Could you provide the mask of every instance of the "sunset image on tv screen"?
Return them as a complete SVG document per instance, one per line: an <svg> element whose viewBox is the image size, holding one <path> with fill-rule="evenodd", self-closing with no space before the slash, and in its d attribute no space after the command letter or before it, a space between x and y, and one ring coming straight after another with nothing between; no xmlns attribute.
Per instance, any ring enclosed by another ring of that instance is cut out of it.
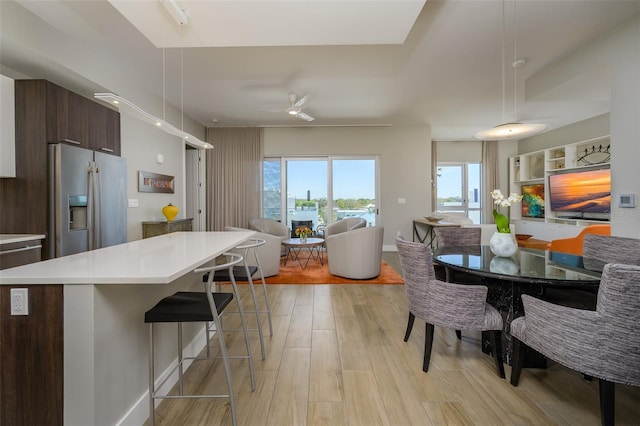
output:
<svg viewBox="0 0 640 426"><path fill-rule="evenodd" d="M606 213L610 212L611 204L611 177L609 168L602 170L591 170L572 173L553 175L549 177L551 205L551 209L555 211L595 213Z"/></svg>

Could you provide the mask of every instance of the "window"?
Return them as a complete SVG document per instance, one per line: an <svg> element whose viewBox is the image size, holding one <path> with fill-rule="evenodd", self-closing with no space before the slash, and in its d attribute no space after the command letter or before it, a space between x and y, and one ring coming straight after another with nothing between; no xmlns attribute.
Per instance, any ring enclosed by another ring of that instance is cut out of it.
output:
<svg viewBox="0 0 640 426"><path fill-rule="evenodd" d="M328 224L344 218L356 216L365 218L370 227L378 222L377 196L378 180L378 157L332 157L292 158L272 158L264 160L263 216L282 221L291 227L291 220L312 220L313 230L317 231Z"/></svg>
<svg viewBox="0 0 640 426"><path fill-rule="evenodd" d="M459 212L463 213L471 219L476 224L482 223L481 200L481 163L438 163L437 168L437 183L436 187L437 205L437 211L448 212Z"/></svg>

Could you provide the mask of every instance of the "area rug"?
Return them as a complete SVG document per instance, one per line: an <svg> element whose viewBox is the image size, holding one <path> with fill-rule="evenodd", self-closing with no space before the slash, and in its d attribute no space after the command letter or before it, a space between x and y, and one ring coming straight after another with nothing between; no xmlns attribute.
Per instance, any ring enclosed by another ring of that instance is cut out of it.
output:
<svg viewBox="0 0 640 426"><path fill-rule="evenodd" d="M382 260L381 267L381 272L379 276L371 279L361 280L354 280L332 275L329 272L328 265L325 258L324 265L320 265L319 262L310 262L305 269L302 269L298 263L290 260L285 267L281 262L279 274L265 279L267 284L404 284L403 278L387 263Z"/></svg>

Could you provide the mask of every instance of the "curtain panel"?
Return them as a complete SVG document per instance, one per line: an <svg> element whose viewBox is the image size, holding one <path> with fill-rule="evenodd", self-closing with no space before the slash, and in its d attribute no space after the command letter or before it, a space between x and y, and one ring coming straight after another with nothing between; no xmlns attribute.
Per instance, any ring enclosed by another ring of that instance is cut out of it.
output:
<svg viewBox="0 0 640 426"><path fill-rule="evenodd" d="M495 189L499 189L498 156L498 141L482 141L482 214L484 223L494 223L493 213L493 200L491 197L490 192Z"/></svg>
<svg viewBox="0 0 640 426"><path fill-rule="evenodd" d="M247 228L250 219L261 217L261 207L262 165L264 148L263 139L263 128L207 128L206 141L214 145L214 149L207 150L206 173L206 184L207 230L214 231L221 231L226 226Z"/></svg>

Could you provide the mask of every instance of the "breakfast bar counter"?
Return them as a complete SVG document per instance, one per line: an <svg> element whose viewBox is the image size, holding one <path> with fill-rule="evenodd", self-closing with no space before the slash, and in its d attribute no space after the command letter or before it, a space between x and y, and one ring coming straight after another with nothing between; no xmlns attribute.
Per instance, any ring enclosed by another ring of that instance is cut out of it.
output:
<svg viewBox="0 0 640 426"><path fill-rule="evenodd" d="M148 375L148 331L144 323L144 313L163 297L182 290L202 291L202 278L191 273L197 267L209 262L253 235L253 231L232 232L178 232L0 271L0 424L55 424L74 425L143 424L148 415L147 395ZM158 329L157 338L174 343L162 346L163 351L158 354L160 372L175 362L175 330L168 325ZM28 288L28 315L10 315L11 288ZM197 352L204 346L203 327L184 328L185 351Z"/></svg>

